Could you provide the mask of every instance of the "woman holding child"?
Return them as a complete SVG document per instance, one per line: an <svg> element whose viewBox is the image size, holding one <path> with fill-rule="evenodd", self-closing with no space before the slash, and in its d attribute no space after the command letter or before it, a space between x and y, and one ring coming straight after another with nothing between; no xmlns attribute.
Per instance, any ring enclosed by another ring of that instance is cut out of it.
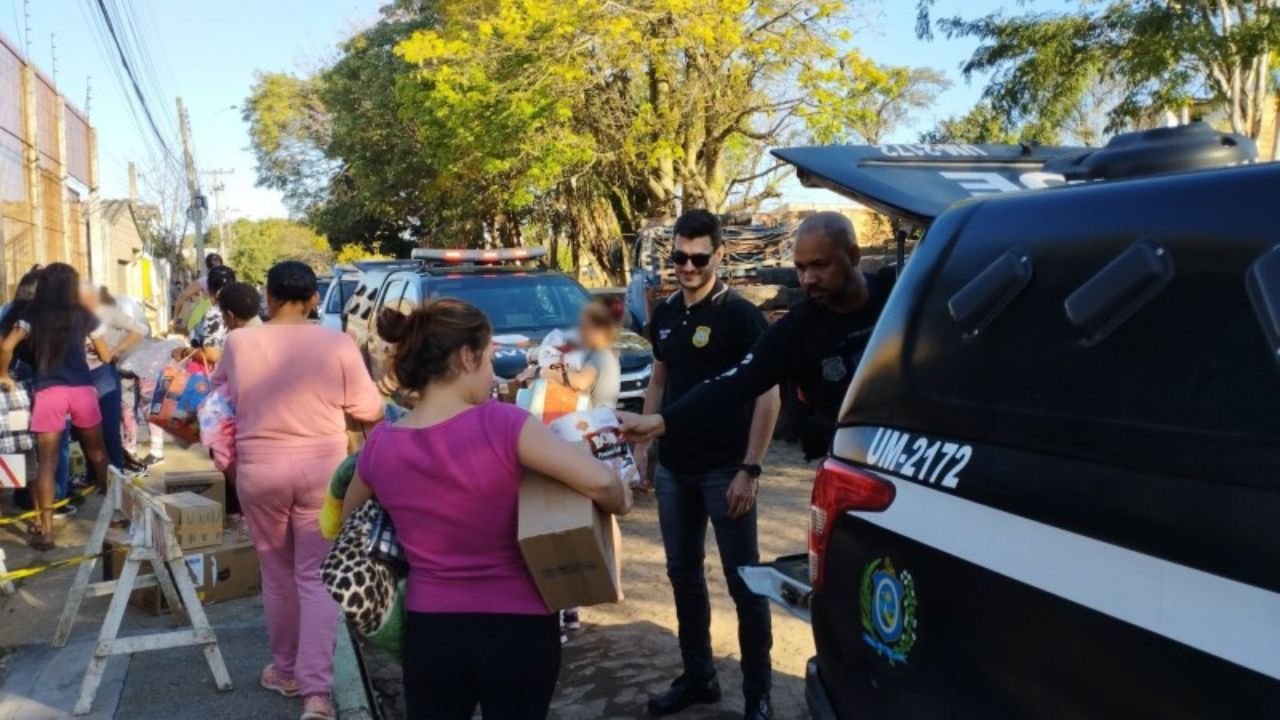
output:
<svg viewBox="0 0 1280 720"><path fill-rule="evenodd" d="M422 400L396 425L381 424L369 435L343 506L348 515L374 494L390 515L410 567L406 602L407 622L403 659L407 714L414 718L468 719L478 704L486 718L545 718L560 670L559 622L539 594L517 544L517 501L521 476L527 469L549 476L588 496L606 511L623 514L631 507L630 491L609 467L561 439L522 409L489 400L493 380L491 326L481 310L455 299L436 299L406 315L386 310L378 319L379 334L394 345L394 374L403 387L417 389Z"/></svg>

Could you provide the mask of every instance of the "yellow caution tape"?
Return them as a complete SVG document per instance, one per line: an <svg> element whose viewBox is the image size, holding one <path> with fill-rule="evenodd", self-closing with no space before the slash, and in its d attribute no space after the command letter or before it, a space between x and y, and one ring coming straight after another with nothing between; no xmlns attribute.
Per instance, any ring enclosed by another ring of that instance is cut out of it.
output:
<svg viewBox="0 0 1280 720"><path fill-rule="evenodd" d="M0 518L0 526L11 524L39 516L41 510L32 510L12 517L4 518ZM91 486L80 490L75 494L79 497L86 497L96 491L96 487ZM57 501L49 508L52 510L57 509L64 506L70 502L72 498L65 498L65 499Z"/></svg>
<svg viewBox="0 0 1280 720"><path fill-rule="evenodd" d="M36 565L0 574L0 583L15 581L43 573L49 570L76 565L101 557L100 555L70 557L43 565ZM105 551L113 554L127 552L129 547L118 547Z"/></svg>

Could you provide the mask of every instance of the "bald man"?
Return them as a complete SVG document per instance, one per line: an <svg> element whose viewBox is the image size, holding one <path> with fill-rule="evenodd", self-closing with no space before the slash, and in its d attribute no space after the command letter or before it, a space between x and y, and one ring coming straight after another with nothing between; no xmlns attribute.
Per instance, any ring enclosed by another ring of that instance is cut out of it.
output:
<svg viewBox="0 0 1280 720"><path fill-rule="evenodd" d="M773 386L790 381L800 389L804 412L801 437L806 459L821 457L828 451L842 400L894 283L895 275L889 268L875 275L862 273L854 229L848 218L836 212L820 212L805 219L797 230L794 260L800 284L807 297L792 307L788 314L768 328L738 366L699 386L656 415L621 414L625 433L642 444L655 437L687 433L715 420L717 409L758 396Z"/></svg>

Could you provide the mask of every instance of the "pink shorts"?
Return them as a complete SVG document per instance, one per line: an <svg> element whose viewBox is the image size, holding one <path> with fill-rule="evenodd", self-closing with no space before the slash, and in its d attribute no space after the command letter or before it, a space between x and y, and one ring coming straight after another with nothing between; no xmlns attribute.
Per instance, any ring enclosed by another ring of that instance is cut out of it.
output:
<svg viewBox="0 0 1280 720"><path fill-rule="evenodd" d="M54 386L38 390L35 394L30 426L31 431L37 433L63 432L68 415L73 426L79 429L89 429L101 425L102 419L96 389L92 386Z"/></svg>

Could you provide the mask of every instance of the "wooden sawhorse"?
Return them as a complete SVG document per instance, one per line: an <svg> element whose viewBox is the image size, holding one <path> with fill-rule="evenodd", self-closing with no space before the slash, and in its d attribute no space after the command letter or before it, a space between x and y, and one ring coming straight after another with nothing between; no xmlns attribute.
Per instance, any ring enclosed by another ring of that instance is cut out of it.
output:
<svg viewBox="0 0 1280 720"><path fill-rule="evenodd" d="M53 642L53 647L64 647L84 598L112 595L73 715L89 714L109 658L115 655L188 646L201 646L219 691L231 690L232 684L213 631L195 589L174 532L173 524L164 507L151 492L135 485L115 468L111 468L109 486L85 550L90 559L80 565L59 621ZM191 628L122 638L117 636L132 590L156 586L160 588L178 622L188 621ZM114 545L128 547L128 554L118 579L90 584L90 578L110 531ZM118 511L127 512L131 521L130 531L116 531L109 528ZM152 573L139 575L139 567L142 562L151 562Z"/></svg>

